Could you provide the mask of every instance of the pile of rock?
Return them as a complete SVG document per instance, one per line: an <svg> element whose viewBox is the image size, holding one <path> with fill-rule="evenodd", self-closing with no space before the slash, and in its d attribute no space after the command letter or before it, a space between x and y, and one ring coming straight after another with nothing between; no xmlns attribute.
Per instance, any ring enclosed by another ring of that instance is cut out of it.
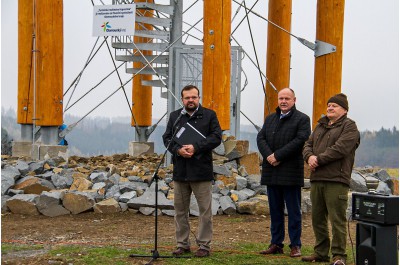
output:
<svg viewBox="0 0 400 265"><path fill-rule="evenodd" d="M173 164L159 169L156 179L154 173L162 157L156 154L133 157L126 154L117 154L112 156L100 156L87 158L72 156L65 159L61 157L49 158L42 161L31 161L27 159L6 156L2 156L1 175L2 212L9 212L22 214L35 215L41 214L52 217L67 214L77 214L88 211L94 211L100 213L111 213L125 211L139 212L146 215L155 214L155 201L156 195L158 202L158 214L174 215L173 204L174 195L173 190L172 174ZM213 214L235 214L240 213L265 215L269 214L266 192L266 187L260 185L260 165L261 159L258 152L249 152L249 145L248 141L237 140L232 137L224 136L222 144L214 150L213 157L215 180L213 187L213 203L212 208ZM389 175L383 170L377 172L372 168L365 168L353 172L351 190L359 192L367 191L365 184L366 175L379 179L378 191L393 195L395 186ZM306 179L302 205L303 212L309 212L311 208L309 193L309 181ZM198 216L198 208L195 198L192 196L190 211L192 215Z"/></svg>

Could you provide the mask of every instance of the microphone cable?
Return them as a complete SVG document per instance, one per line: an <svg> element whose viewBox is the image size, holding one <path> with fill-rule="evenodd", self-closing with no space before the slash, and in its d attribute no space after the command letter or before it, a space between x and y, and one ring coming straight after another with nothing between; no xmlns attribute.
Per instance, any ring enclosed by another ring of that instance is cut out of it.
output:
<svg viewBox="0 0 400 265"><path fill-rule="evenodd" d="M355 265L356 263L356 258L354 250L354 244L351 236L350 225L350 220L352 220L352 215L349 215L347 222L348 234L351 245L352 254L353 256L353 261Z"/></svg>

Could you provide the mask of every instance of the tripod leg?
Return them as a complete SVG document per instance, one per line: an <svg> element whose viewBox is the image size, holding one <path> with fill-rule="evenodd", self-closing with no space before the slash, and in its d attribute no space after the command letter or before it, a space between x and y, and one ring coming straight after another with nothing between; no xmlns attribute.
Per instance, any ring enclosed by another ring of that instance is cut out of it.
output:
<svg viewBox="0 0 400 265"><path fill-rule="evenodd" d="M152 255L154 259L156 259L160 257L158 250L153 250L151 251L153 255Z"/></svg>

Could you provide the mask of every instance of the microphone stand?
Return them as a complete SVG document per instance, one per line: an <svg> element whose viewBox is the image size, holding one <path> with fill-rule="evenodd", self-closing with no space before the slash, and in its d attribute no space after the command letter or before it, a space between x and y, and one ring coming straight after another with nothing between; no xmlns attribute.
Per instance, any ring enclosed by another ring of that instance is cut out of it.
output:
<svg viewBox="0 0 400 265"><path fill-rule="evenodd" d="M158 172L164 160L170 146L176 134L179 131L177 127L176 129L171 137L158 165L153 175L151 183L155 182L155 225L154 248L155 249L151 250L152 255L130 254L129 257L151 257L151 260L145 265L150 265L154 261L158 259L159 258L188 258L192 257L188 255L182 256L161 256L158 251L158 195L158 181L159 179ZM172 128L175 128L177 125L182 116L186 114L186 113L185 109L183 109L174 124Z"/></svg>

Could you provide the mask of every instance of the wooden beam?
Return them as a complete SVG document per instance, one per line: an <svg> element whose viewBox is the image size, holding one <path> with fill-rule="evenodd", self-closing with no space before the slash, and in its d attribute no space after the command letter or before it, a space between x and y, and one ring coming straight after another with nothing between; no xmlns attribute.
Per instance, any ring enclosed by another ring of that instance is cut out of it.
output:
<svg viewBox="0 0 400 265"><path fill-rule="evenodd" d="M132 91L132 100L133 104L132 109L134 116L131 120L131 126L147 127L152 125L152 87L142 85L141 80L152 80L152 75L146 74L138 74L133 78ZM137 13L147 17L153 17L154 10L142 9L137 9ZM144 30L143 26L148 30L153 30L153 26L149 24L135 23L135 30ZM143 43L152 42L152 38L140 37L136 37L135 35L134 40L135 43ZM142 68L145 64L138 62L133 62L133 68ZM144 2L152 3L155 1L153 0L148 1L144 0L136 0L135 3ZM141 51L145 55L151 55L154 53L151 51ZM138 51L135 56L141 56Z"/></svg>
<svg viewBox="0 0 400 265"><path fill-rule="evenodd" d="M266 76L278 90L289 87L290 77L290 35L286 32L269 23L268 28L267 51L267 63ZM290 32L291 26L292 0L269 0L268 16L268 20L278 25L284 29ZM264 111L264 117L274 112L278 105L277 100L277 93L270 84L266 81L266 95Z"/></svg>
<svg viewBox="0 0 400 265"><path fill-rule="evenodd" d="M41 126L58 126L62 124L63 120L63 31L63 0L36 0L36 17L37 55L37 63L36 74L37 78L36 95L36 125Z"/></svg>
<svg viewBox="0 0 400 265"><path fill-rule="evenodd" d="M222 0L218 1L212 0L204 0L204 22L203 26L204 30L203 67L202 84L202 106L215 110L217 113L222 130L230 130L230 82L231 60L230 33L231 34L231 0Z"/></svg>
<svg viewBox="0 0 400 265"><path fill-rule="evenodd" d="M33 73L32 60L33 38L32 36L33 32L33 1L19 0L18 3L18 90L17 123L22 124L32 124L33 110ZM14 89L13 87L8 89Z"/></svg>
<svg viewBox="0 0 400 265"><path fill-rule="evenodd" d="M344 19L344 10L345 0L317 0L317 16L316 39L320 41L326 42L336 46L336 52L321 56L315 58L314 81L313 108L313 128L315 127L322 114L326 113L327 100L333 95L341 92L342 70L343 35Z"/></svg>

